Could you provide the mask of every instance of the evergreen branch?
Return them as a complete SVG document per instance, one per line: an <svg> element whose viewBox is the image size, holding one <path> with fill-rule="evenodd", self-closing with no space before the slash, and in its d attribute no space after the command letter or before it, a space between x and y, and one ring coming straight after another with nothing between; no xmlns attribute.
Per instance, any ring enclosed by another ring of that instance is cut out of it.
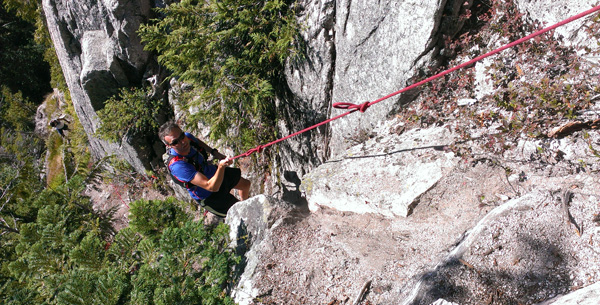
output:
<svg viewBox="0 0 600 305"><path fill-rule="evenodd" d="M9 232L16 233L20 233L18 229L16 229L16 220L15 223L15 227L14 229L10 227L3 217L0 217L0 220L5 224L0 224L0 228L6 230L6 231L2 233L2 235Z"/></svg>
<svg viewBox="0 0 600 305"><path fill-rule="evenodd" d="M4 190L3 191L2 196L1 194L0 199L1 201L11 188L12 183L13 185L14 180L11 180ZM10 199L10 198L11 197L7 198L0 208L0 212L1 212ZM18 168L16 173L14 177L18 177L20 173L21 168Z"/></svg>
<svg viewBox="0 0 600 305"><path fill-rule="evenodd" d="M7 194L10 189L10 185L12 184L12 180L11 182L4 190L1 196L0 195L0 200ZM1 212L8 201L9 201L10 197L8 198L7 198L0 208L0 212Z"/></svg>

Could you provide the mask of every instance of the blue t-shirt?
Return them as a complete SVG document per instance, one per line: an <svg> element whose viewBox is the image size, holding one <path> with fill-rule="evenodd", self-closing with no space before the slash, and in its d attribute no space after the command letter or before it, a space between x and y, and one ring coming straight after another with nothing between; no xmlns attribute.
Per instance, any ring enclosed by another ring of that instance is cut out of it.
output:
<svg viewBox="0 0 600 305"><path fill-rule="evenodd" d="M181 181L190 182L195 176L197 171L191 163L181 160L179 160L172 163L169 167L171 174ZM209 179L213 177L217 169L218 168L214 165L206 163L202 155L192 146L188 155L183 156L178 154L171 147L170 154L177 156L185 157L191 160L195 160L199 164L204 164L199 171ZM192 186L188 188L189 195L196 200L203 200L213 193L198 186L190 184ZM186 132L185 134L188 139L197 143L199 143L197 138Z"/></svg>

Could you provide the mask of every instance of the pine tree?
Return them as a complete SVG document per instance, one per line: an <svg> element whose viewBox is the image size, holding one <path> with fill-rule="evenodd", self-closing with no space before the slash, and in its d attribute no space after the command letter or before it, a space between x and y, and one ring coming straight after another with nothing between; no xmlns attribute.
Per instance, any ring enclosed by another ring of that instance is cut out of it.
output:
<svg viewBox="0 0 600 305"><path fill-rule="evenodd" d="M132 88L122 88L117 96L112 97L107 100L103 109L97 112L102 123L97 132L101 138L114 142L120 142L124 136L134 137L157 133L159 125L158 124L160 113L164 112L162 102L154 97L148 89Z"/></svg>
<svg viewBox="0 0 600 305"><path fill-rule="evenodd" d="M223 291L231 278L233 265L238 261L228 245L227 227L223 225L209 230L200 222L194 221L184 210L183 203L170 199L165 201L151 200L140 200L131 204L131 226L124 229L111 238L111 233L102 229L102 219L92 210L90 200L81 194L86 180L82 177L75 177L58 189L46 189L27 202L38 209L35 221L21 224L13 247L14 253L9 260L2 263L0 298L7 304L232 304L232 300Z"/></svg>
<svg viewBox="0 0 600 305"><path fill-rule="evenodd" d="M26 98L37 104L41 103L45 95L51 92L50 81L50 68L43 58L45 47L34 40L35 26L35 20L39 15L37 1L2 0L0 4L0 63L0 84L9 88L14 92L21 91ZM5 8L11 9L8 12Z"/></svg>
<svg viewBox="0 0 600 305"><path fill-rule="evenodd" d="M262 1L240 0L210 1L195 1L185 0L158 10L159 15L165 17L140 28L140 34L148 50L157 51L159 62L172 72L176 78L193 86L194 90L183 96L185 106L192 106L199 111L189 117L189 126L195 126L197 122L207 123L211 128L211 137L231 139L233 145L249 148L259 141L270 139L275 135L274 129L276 120L275 101L277 94L284 91L283 68L286 60L297 57L299 27L294 12L294 2L276 0ZM227 135L232 129L236 134Z"/></svg>

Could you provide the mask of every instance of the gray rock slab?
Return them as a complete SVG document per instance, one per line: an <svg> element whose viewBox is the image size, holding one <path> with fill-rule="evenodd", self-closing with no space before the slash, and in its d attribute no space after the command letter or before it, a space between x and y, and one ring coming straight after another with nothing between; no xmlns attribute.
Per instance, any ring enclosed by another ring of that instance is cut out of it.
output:
<svg viewBox="0 0 600 305"><path fill-rule="evenodd" d="M349 211L357 213L375 213L390 217L399 216L407 217L421 195L437 183L445 173L454 167L457 161L453 154L444 151L443 146L451 144L453 136L447 128L437 127L436 128L412 130L402 135L387 137L375 137L362 144L349 149L344 157L336 160L330 160L305 176L300 187L306 194L310 209L314 211L320 206L327 206L342 211ZM380 129L394 130L397 126L392 123L381 125Z"/></svg>

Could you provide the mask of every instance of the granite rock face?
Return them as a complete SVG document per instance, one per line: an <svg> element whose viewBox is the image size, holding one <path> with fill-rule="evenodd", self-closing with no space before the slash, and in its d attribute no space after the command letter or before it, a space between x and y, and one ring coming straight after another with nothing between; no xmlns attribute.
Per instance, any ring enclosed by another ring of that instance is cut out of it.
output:
<svg viewBox="0 0 600 305"><path fill-rule="evenodd" d="M525 137L501 155L491 157L478 150L477 135L468 145L480 159L470 160L453 154L448 148L460 140L452 133L452 126L463 123L457 118L441 125L405 130L395 119L387 120L393 107L373 116L374 106L347 126L341 126L355 117L349 116L330 126L328 142L312 144L327 157L319 166L303 173L299 189L305 202L311 213L293 221L283 215L277 226L263 226L245 258L253 262L238 286L234 288L236 300L245 305L259 299L263 303L349 304L357 295L365 282L370 284L364 303L384 304L596 304L598 299L596 291L600 277L598 198L597 157L593 151L600 141L597 132L586 131L562 138L537 139ZM369 17L372 8L353 2L338 2L333 6L306 5L307 15L329 26L326 20L333 20L335 26L310 33L313 59L331 55L332 65L294 66L288 73L291 89L300 97L333 116L340 111L327 108L334 102L361 103L365 101L336 100L339 96L360 97L378 93L360 82L370 80L374 88L387 85L388 80L378 80L354 68L377 60L360 51L378 31L377 21ZM527 18L553 24L591 7L592 1L572 5L567 1L517 1L517 5ZM573 22L560 33L566 45L585 43L582 22ZM351 16L354 4L366 20L358 29L350 24L344 27L343 11ZM479 98L457 96L461 106L477 111L486 106ZM313 92L307 82L332 91L318 97L331 100L322 104L309 99ZM593 120L598 118L597 105L573 120ZM391 81L411 79L411 72L389 71ZM496 126L472 128L473 135L493 134ZM371 35L343 51L361 30ZM434 39L422 55L435 57ZM317 51L326 37L330 43L326 53ZM485 67L479 66L479 84L485 83ZM444 21L432 16L438 35ZM233 207L232 211L247 209L244 202ZM443 2L446 12L456 7L449 2ZM481 95L494 91L492 87L480 89ZM355 86L347 81L360 74ZM391 102L401 106L403 96ZM419 61L409 69L417 70ZM296 169L288 162L288 171ZM332 68L332 75L323 71ZM326 18L328 12L336 18Z"/></svg>
<svg viewBox="0 0 600 305"><path fill-rule="evenodd" d="M335 43L336 51L332 98L333 103L340 102L358 104L373 101L405 87L410 79L421 68L431 60L437 39L441 16L448 1L428 0L426 1L382 1L378 2L348 1L337 1L335 35L336 39ZM409 102L398 96L370 108L362 115L357 113L332 123L332 132L331 143L333 156L343 152L362 133L369 133L378 121L385 119L396 103ZM345 112L345 110L333 110L332 116Z"/></svg>
<svg viewBox="0 0 600 305"><path fill-rule="evenodd" d="M332 108L332 104L340 102L357 104L372 101L404 87L412 77L418 74L420 69L436 65L436 56L439 52L439 40L442 35L453 36L462 25L456 18L472 5L472 1L441 1L437 0L415 1L320 1L303 0L299 2L301 7L299 19L303 27L302 35L305 45L305 60L301 62L289 62L286 71L288 84L292 97L278 102L283 114L279 127L281 135L287 135L323 121L347 111ZM281 152L276 165L285 191L298 193L299 180L314 167L328 159L342 153L349 147L361 140L362 135L370 133L377 123L386 118L392 110L412 100L416 92L412 91L398 96L372 107L362 115L355 113L279 144Z"/></svg>
<svg viewBox="0 0 600 305"><path fill-rule="evenodd" d="M264 195L259 195L237 204L229 211L225 222L230 228L230 234L231 246L237 251L235 252L243 257L242 261L236 268L236 277L235 286L231 287L232 295L236 300L236 304L252 304L254 298L258 295L259 291L254 287L257 275L257 268L261 265L262 261L260 256L263 252L262 249L271 247L270 242L271 230L279 226L297 210L293 205Z"/></svg>
<svg viewBox="0 0 600 305"><path fill-rule="evenodd" d="M138 171L143 172L147 165L148 159L125 139L121 145L100 140L94 134L99 126L97 111L103 108L106 100L118 92L119 88L141 84L144 78L158 73L155 59L145 52L139 38L136 33L141 23L147 21L151 15L152 1L141 0L137 1L114 0L94 1L60 1L46 0L42 3L48 26L71 96L76 113L88 136L93 156L97 158L115 154L126 160Z"/></svg>
<svg viewBox="0 0 600 305"><path fill-rule="evenodd" d="M304 62L289 62L286 71L290 94L277 101L282 117L279 126L281 136L322 121L340 112L331 108L333 102L355 102L377 97L403 86L417 68L427 65L436 51L435 46L440 32L457 26L445 26L443 30L439 29L444 18L455 16L471 1L413 1L398 3L391 1L376 3L344 1L309 1L300 1L299 19L304 29L302 34L306 44ZM105 142L93 136L99 124L96 112L103 108L105 100L116 93L120 87L138 85L146 79L159 74L155 59L144 51L136 32L140 24L151 18L151 7L162 4L141 0L137 1L101 1L97 2L43 1L43 6L52 38L67 81L76 112L90 139L93 155L97 158L112 154L119 154L141 172L148 163L146 153L136 150L127 139L120 145ZM368 116L356 117L328 126L322 126L314 131L282 144L277 163L278 173L293 191L297 191L299 178L333 154L343 151L358 134L368 131L394 107L393 102L381 107L373 107Z"/></svg>
<svg viewBox="0 0 600 305"><path fill-rule="evenodd" d="M287 81L293 97L278 103L285 114L279 127L282 135L286 135L346 112L346 110L332 108L332 104L340 102L358 104L375 101L414 83L425 69L435 68L445 55L442 42L444 38L454 37L464 26L458 17L473 8L473 1L380 1L376 2L360 1L314 1L306 0L301 2L300 22L304 26L303 35L306 45L305 53L306 61L300 63L290 62L287 66ZM281 159L277 167L291 175L301 177L312 168L330 158L334 158L353 145L359 143L396 109L410 102L418 92L418 88L389 98L372 106L364 114L354 113L281 144ZM594 1L543 1L519 0L514 2L527 20L538 21L544 26L548 26L589 9L594 5ZM567 45L575 44L598 48L589 38L580 20L558 28L553 34ZM485 70L485 63L477 63L477 70ZM480 87L482 94L492 89ZM288 181L292 187L297 188L297 184Z"/></svg>

